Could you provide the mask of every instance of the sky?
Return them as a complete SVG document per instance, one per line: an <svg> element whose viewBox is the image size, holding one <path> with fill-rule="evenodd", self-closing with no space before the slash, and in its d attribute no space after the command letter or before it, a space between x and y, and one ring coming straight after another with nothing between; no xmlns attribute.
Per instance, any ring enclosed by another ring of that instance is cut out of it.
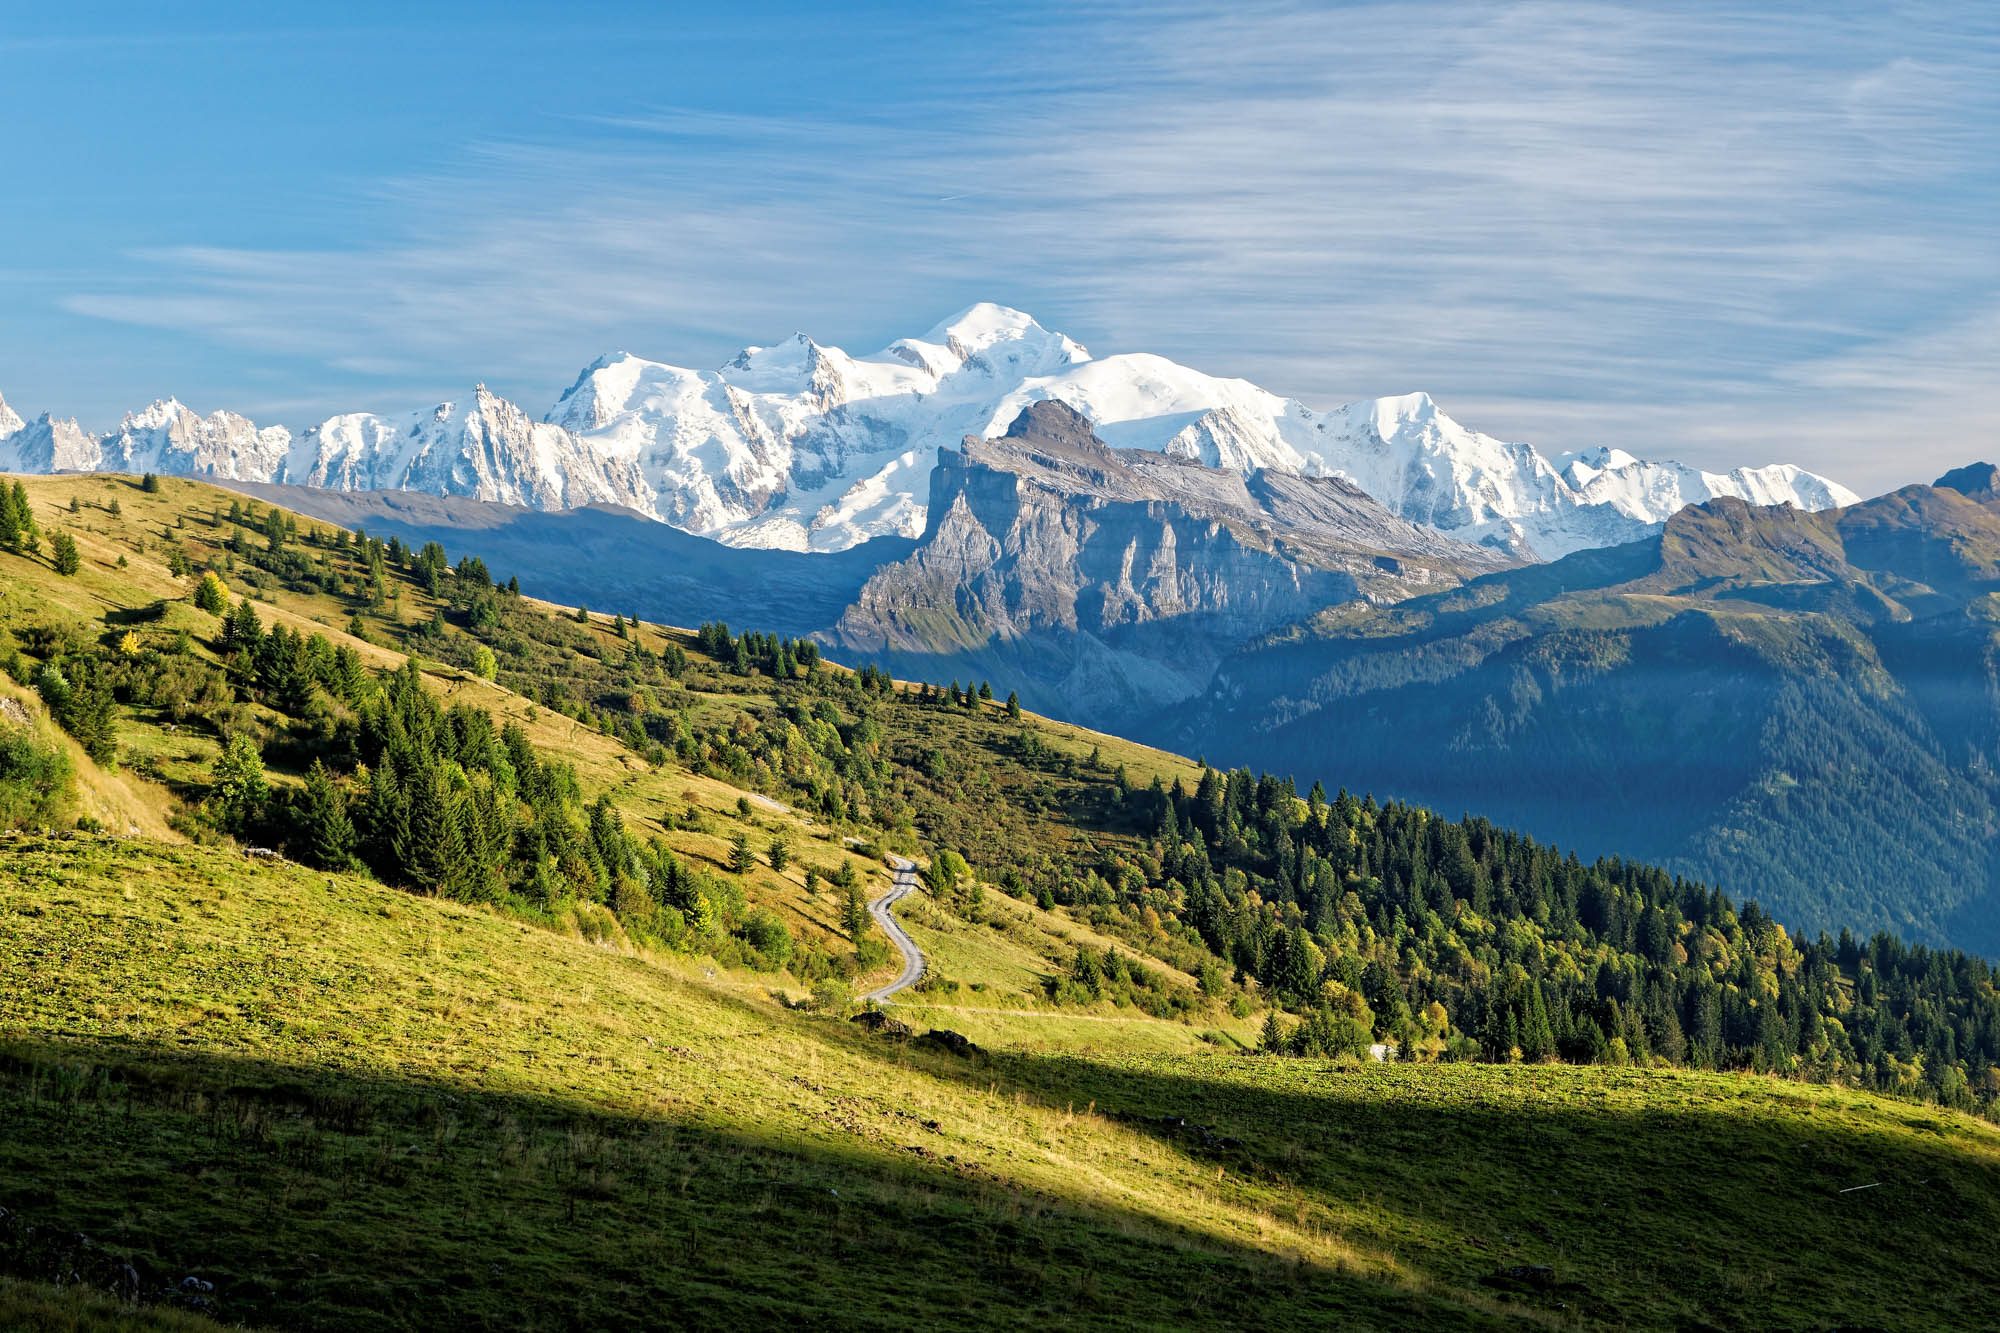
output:
<svg viewBox="0 0 2000 1333"><path fill-rule="evenodd" d="M412 411L483 382L539 414L591 359L614 349L701 368L795 331L864 354L984 299L1017 306L1101 353L1147 350L1323 406L1423 388L1464 425L1556 452L1603 444L1707 466L1794 461L1873 494L2000 451L2000 5L1884 2L1810 8L1569 4L845 5L69 4L0 0L0 394L26 417L48 409L98 430L162 395L297 428L342 410Z"/></svg>

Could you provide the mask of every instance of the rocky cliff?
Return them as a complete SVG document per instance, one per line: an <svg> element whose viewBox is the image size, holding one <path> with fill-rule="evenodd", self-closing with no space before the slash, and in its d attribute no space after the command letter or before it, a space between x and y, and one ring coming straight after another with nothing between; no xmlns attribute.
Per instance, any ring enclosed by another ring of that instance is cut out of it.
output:
<svg viewBox="0 0 2000 1333"><path fill-rule="evenodd" d="M1259 471L1245 474L1154 451L1112 449L1094 434L1088 419L1057 399L1025 407L1004 435L942 452L931 479L929 521L914 552L874 573L831 635L850 653L875 655L914 675L957 674L975 663L1023 686L1025 697L1083 721L1106 722L1199 693L1220 657L1253 637L1340 601L1396 601L1508 563L1497 553L1455 542L1402 520L1344 480Z"/></svg>

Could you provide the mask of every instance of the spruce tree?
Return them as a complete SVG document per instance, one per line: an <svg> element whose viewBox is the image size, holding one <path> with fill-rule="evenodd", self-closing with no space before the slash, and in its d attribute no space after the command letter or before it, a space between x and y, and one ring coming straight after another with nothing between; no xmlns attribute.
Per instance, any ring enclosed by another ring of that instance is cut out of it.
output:
<svg viewBox="0 0 2000 1333"><path fill-rule="evenodd" d="M228 609L228 597L225 587L214 572L208 570L203 575L192 596L193 603L199 609L213 615L222 616Z"/></svg>
<svg viewBox="0 0 2000 1333"><path fill-rule="evenodd" d="M321 762L315 760L308 774L299 814L300 823L297 838L302 858L309 864L324 869L344 869L351 864L356 845L356 830L347 812L345 800Z"/></svg>
<svg viewBox="0 0 2000 1333"><path fill-rule="evenodd" d="M853 941L859 942L867 928L869 921L867 905L859 886L855 885L847 889L841 917L842 929Z"/></svg>
<svg viewBox="0 0 2000 1333"><path fill-rule="evenodd" d="M52 541L52 562L57 573L66 576L73 576L80 571L81 563L80 553L72 536L65 531L57 531Z"/></svg>

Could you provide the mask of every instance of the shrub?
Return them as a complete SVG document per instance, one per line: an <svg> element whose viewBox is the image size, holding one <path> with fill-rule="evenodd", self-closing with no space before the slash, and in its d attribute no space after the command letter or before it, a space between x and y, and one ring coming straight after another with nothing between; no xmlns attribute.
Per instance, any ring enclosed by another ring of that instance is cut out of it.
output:
<svg viewBox="0 0 2000 1333"><path fill-rule="evenodd" d="M42 743L29 728L0 722L0 826L17 827L58 823L68 806L73 792L74 775L67 755L57 746Z"/></svg>

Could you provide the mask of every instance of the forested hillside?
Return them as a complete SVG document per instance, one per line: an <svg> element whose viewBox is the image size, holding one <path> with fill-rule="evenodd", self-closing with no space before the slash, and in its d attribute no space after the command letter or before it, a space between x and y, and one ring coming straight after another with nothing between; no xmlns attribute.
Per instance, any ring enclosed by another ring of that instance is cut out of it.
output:
<svg viewBox="0 0 2000 1333"><path fill-rule="evenodd" d="M1995 594L2000 592L2000 507L1992 492L1915 486L1844 510L1816 514L1723 501L1683 511L1656 540L1486 577L1461 589L1382 608L1338 608L1225 664L1206 703L1155 730L1213 755L1493 819L1587 853L1642 858L1760 904L1807 933L1888 930L1914 942L2000 954L2000 875L1992 851L2000 831L2000 676Z"/></svg>
<svg viewBox="0 0 2000 1333"><path fill-rule="evenodd" d="M1035 718L1000 680L909 683L827 662L813 644L712 621L689 631L535 602L476 555L353 534L181 480L55 477L0 489L0 810L14 829L0 876L0 962L35 979L0 1014L0 1177L0 1274L140 1273L134 1297L210 1309L150 1284L174 1271L226 1273L224 1316L349 1324L365 1309L537 1311L529 1323L628 1322L644 1303L698 1290L749 1319L806 1319L799 1281L863 1296L828 1270L821 1229L897 1253L913 1288L883 1307L934 1319L1087 1308L1098 1319L1210 1323L1271 1282L1271 1255L1297 1256L1269 1320L1475 1321L1576 1309L1585 1323L1676 1323L1725 1293L1756 1228L1727 1227L1740 1252L1696 1259L1703 1297L1617 1265L1605 1245L1663 1245L1701 1210L1657 1209L1606 1234L1587 1216L1509 1214L1505 1241L1365 1199L1436 1191L1445 1175L1525 1204L1524 1182L1476 1165L1495 1153L1559 1175L1579 1198L1625 1148L1628 1117L1668 1117L1659 1169L1680 1150L1738 1162L1734 1184L1805 1216L1879 1160L1894 1162L1897 1187L1950 1174L1958 1217L2000 1208L1988 1125L2000 1098L2000 992L1986 963L1881 937L1794 938L1757 907L1635 861L1583 861L1489 824L1190 761ZM928 955L926 977L872 1036L842 1019L895 961L866 913L891 851L922 861L926 891L899 908ZM1750 1252L1763 1279L1878 1324L1875 1229L1832 1214L1817 1243L1852 1256L1849 1278L1810 1278L1760 1236ZM151 1178L193 1170L219 1106L234 1155L270 1152L287 1184L279 1204L234 1168L222 1192L134 1190L120 1156ZM966 1263L916 1253L830 1200L859 1196L893 1224L942 1187ZM475 1299L430 1286L422 1264L469 1273L454 1209L517 1261ZM361 1220L385 1210L435 1241L389 1256ZM1949 1322L1983 1286L1977 1271L1940 1280L1924 1309ZM1373 1100L1401 1107L1459 1146L1433 1162ZM1026 1196L1065 1240L1035 1249L1003 1219ZM1936 1116L1942 1158L1905 1144L1894 1114ZM610 1242L663 1216L690 1238L661 1249ZM576 1234L627 1276L612 1288L584 1282ZM1882 1206L1915 1236L1941 1218L1898 1192ZM470 1184L498 1156L500 1213ZM54 1171L52 1116L77 1127ZM80 1249L65 1237L86 1227L121 1248Z"/></svg>

